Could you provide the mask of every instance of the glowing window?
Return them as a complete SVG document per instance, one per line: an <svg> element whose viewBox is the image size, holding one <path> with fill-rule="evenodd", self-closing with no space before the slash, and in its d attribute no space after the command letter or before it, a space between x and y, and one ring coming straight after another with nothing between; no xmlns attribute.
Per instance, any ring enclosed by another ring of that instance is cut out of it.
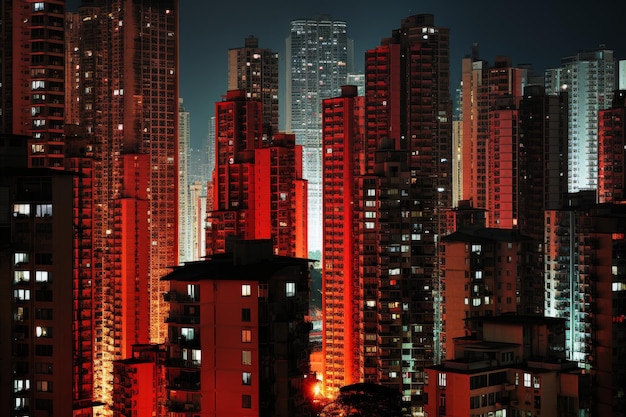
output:
<svg viewBox="0 0 626 417"><path fill-rule="evenodd" d="M251 285L247 284L242 284L241 289L241 293L242 297L247 297L251 296Z"/></svg>

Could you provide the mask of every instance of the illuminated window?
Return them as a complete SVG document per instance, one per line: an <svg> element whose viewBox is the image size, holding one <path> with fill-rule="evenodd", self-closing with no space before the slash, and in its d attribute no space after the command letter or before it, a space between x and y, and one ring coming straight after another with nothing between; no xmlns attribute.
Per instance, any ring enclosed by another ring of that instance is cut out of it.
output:
<svg viewBox="0 0 626 417"><path fill-rule="evenodd" d="M250 343L251 341L251 330L247 329L243 329L241 332L241 341L244 343Z"/></svg>
<svg viewBox="0 0 626 417"><path fill-rule="evenodd" d="M533 388L538 389L540 388L540 377L536 376L534 376L533 379Z"/></svg>
<svg viewBox="0 0 626 417"><path fill-rule="evenodd" d="M247 297L251 296L251 285L247 284L242 284L241 289L241 293L242 297Z"/></svg>
<svg viewBox="0 0 626 417"><path fill-rule="evenodd" d="M45 7L45 3L43 2L35 2L33 5L34 12L35 11L43 11Z"/></svg>
<svg viewBox="0 0 626 417"><path fill-rule="evenodd" d="M41 326L36 326L35 330L35 334L37 338L51 338L52 336L52 329L51 327Z"/></svg>
<svg viewBox="0 0 626 417"><path fill-rule="evenodd" d="M30 380L28 379L17 379L19 380L14 380L14 392L18 392L30 389Z"/></svg>
<svg viewBox="0 0 626 417"><path fill-rule="evenodd" d="M446 387L447 381L447 374L445 373L440 373L438 376L438 382L440 387Z"/></svg>
<svg viewBox="0 0 626 417"><path fill-rule="evenodd" d="M35 275L36 279L36 282L50 282L50 275L48 271L36 271Z"/></svg>
<svg viewBox="0 0 626 417"><path fill-rule="evenodd" d="M187 294L190 300L193 301L199 301L200 290L199 289L199 285L189 284L187 286Z"/></svg>
<svg viewBox="0 0 626 417"><path fill-rule="evenodd" d="M30 216L30 205L28 204L14 204L13 207L13 217L28 216Z"/></svg>
<svg viewBox="0 0 626 417"><path fill-rule="evenodd" d="M16 301L26 301L30 300L30 290L26 289L15 289L14 292L14 297Z"/></svg>
<svg viewBox="0 0 626 417"><path fill-rule="evenodd" d="M247 351L246 350L242 351L242 365L251 365L251 351Z"/></svg>
<svg viewBox="0 0 626 417"><path fill-rule="evenodd" d="M242 375L242 384L245 385L251 385L251 373L249 372L243 372Z"/></svg>
<svg viewBox="0 0 626 417"><path fill-rule="evenodd" d="M35 216L38 217L45 217L52 216L52 204L38 204L35 208Z"/></svg>
<svg viewBox="0 0 626 417"><path fill-rule="evenodd" d="M37 381L36 383L37 391L42 392L51 392L52 390L52 382L50 381Z"/></svg>
<svg viewBox="0 0 626 417"><path fill-rule="evenodd" d="M21 283L26 283L30 281L30 271L14 271L14 283L18 284Z"/></svg>
<svg viewBox="0 0 626 417"><path fill-rule="evenodd" d="M296 293L296 286L295 282L288 282L284 285L286 285L286 297L295 297Z"/></svg>
<svg viewBox="0 0 626 417"><path fill-rule="evenodd" d="M36 81L32 81L31 86L32 90L45 89L45 81L41 80L34 80Z"/></svg>
<svg viewBox="0 0 626 417"><path fill-rule="evenodd" d="M19 267L29 263L29 257L28 253L22 252L16 252L18 253L14 253L14 266Z"/></svg>
<svg viewBox="0 0 626 417"><path fill-rule="evenodd" d="M531 374L529 373L524 373L523 378L524 376L524 387L531 387Z"/></svg>
<svg viewBox="0 0 626 417"><path fill-rule="evenodd" d="M181 336L186 340L190 341L195 339L195 329L193 328L188 328L184 327L182 328L181 329Z"/></svg>

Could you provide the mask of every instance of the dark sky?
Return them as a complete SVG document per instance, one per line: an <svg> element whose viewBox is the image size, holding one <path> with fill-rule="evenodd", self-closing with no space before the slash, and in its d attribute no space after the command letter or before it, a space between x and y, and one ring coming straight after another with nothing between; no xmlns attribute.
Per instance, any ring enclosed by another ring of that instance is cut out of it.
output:
<svg viewBox="0 0 626 417"><path fill-rule="evenodd" d="M558 65L562 57L603 44L615 50L617 58L626 58L626 0L583 1L579 0L523 0L517 1L495 0L233 0L180 0L180 92L192 121L191 133L193 146L197 146L206 139L208 119L214 112L214 105L227 90L227 49L242 46L246 36L253 35L259 38L260 47L276 50L282 58L291 20L329 14L335 19L347 20L348 34L355 42L355 65L362 70L364 51L378 45L381 38L389 36L392 30L399 27L402 19L412 14L431 13L435 15L435 25L451 28L451 43L452 85L457 86L460 75L460 60L470 52L472 42L479 42L481 58L492 61L495 55L509 55L515 64L530 63L538 70Z"/></svg>

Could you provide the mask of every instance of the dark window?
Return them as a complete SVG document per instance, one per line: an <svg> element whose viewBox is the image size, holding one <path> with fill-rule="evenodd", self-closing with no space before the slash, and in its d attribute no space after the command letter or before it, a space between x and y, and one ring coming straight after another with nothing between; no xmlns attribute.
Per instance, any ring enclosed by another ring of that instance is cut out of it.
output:
<svg viewBox="0 0 626 417"><path fill-rule="evenodd" d="M52 345L36 345L36 356L52 356Z"/></svg>
<svg viewBox="0 0 626 417"><path fill-rule="evenodd" d="M248 308L242 308L242 322L250 322L251 320L251 310Z"/></svg>

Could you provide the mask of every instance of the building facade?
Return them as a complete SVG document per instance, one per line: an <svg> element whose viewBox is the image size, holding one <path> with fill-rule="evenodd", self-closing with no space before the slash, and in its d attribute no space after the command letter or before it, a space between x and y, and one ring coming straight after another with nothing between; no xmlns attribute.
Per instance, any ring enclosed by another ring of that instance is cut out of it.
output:
<svg viewBox="0 0 626 417"><path fill-rule="evenodd" d="M196 259L193 247L195 225L192 224L192 203L189 176L189 172L191 167L190 128L190 114L185 109L183 105L183 99L179 99L178 125L179 133L178 183L179 195L179 218L178 228L179 232L178 245L178 262L181 263L187 261Z"/></svg>
<svg viewBox="0 0 626 417"><path fill-rule="evenodd" d="M72 209L73 197L73 174L57 170L17 168L5 165L0 174L0 193L2 204L0 231L3 243L0 257L2 281L2 293L6 297L0 312L2 339L9 342L2 344L1 413L7 416L40 415L71 415L74 404L74 373L71 368L73 361L73 254L74 242L73 231L74 213Z"/></svg>
<svg viewBox="0 0 626 417"><path fill-rule="evenodd" d="M142 2L122 0L82 2L71 27L74 32L68 39L67 52L77 57L77 93L67 104L72 107L78 106L78 116L86 138L93 148L94 175L92 208L93 230L91 237L93 284L94 333L100 335L93 339L94 361L94 398L110 407L112 403L113 377L113 361L130 357L133 344L164 341L166 334L167 305L161 297L169 284L161 279L178 260L178 49L178 6L176 1Z"/></svg>
<svg viewBox="0 0 626 417"><path fill-rule="evenodd" d="M614 89L617 71L613 51L601 45L598 49L591 51L584 51L572 56L563 58L559 67L547 69L545 73L545 85L547 94L556 94L565 90L568 94L568 157L569 163L568 170L568 192L576 192L582 190L595 190L597 186L598 164L598 120L599 111L610 107Z"/></svg>
<svg viewBox="0 0 626 417"><path fill-rule="evenodd" d="M28 136L36 140L33 144L33 151L39 157L31 161L38 167L48 167L61 168L63 164L63 129L65 113L65 58L64 53L65 31L65 0L54 0L45 2L32 2L22 1L10 2L2 7L2 15L0 52L2 60L0 96L0 133Z"/></svg>
<svg viewBox="0 0 626 417"><path fill-rule="evenodd" d="M213 256L209 259L180 266L164 278L171 282L171 290L164 296L171 304L168 321L167 410L169 416L178 417L197 415L226 415L235 416L266 415L281 416L306 415L305 381L309 376L308 336L311 325L304 320L308 312L309 286L309 262L305 259L274 256L272 240L258 241L237 241L225 254Z"/></svg>
<svg viewBox="0 0 626 417"><path fill-rule="evenodd" d="M445 211L451 207L452 189L452 170L451 105L449 93L449 30L435 26L433 15L415 15L404 19L401 26L377 47L366 52L365 88L363 123L352 106L359 101L349 95L329 100L325 104L325 181L329 187L326 207L335 211L323 222L327 230L323 266L333 268L325 273L326 325L338 326L351 317L360 336L330 334L326 330L326 347L339 347L332 356L326 355L325 385L329 395L335 395L345 376L335 370L348 361L355 361L350 378L376 383L399 390L402 394L403 413L410 415L423 413L424 367L440 360L444 352L445 326L441 301L445 298L438 256L440 238L445 232ZM338 178L349 180L346 162L353 160L354 185L344 185L344 191L353 186L353 218L346 217L346 204L341 199ZM353 236L353 266L345 265L351 255L337 255L330 241L351 229ZM343 352L343 358L341 346L353 346L354 352ZM366 127L361 135L356 133L360 122ZM344 275L350 268L353 274L351 278Z"/></svg>
<svg viewBox="0 0 626 417"><path fill-rule="evenodd" d="M597 196L600 203L625 201L626 197L624 189L626 183L625 163L626 159L626 132L624 128L626 113L626 90L617 90L614 95L612 106L608 109L600 111L598 126L598 185Z"/></svg>
<svg viewBox="0 0 626 417"><path fill-rule="evenodd" d="M545 276L546 316L565 318L565 352L568 359L577 362L579 366L590 371L594 377L592 408L593 415L624 415L624 398L622 394L626 385L623 360L625 330L624 323L624 298L626 294L623 254L625 221L624 206L620 204L595 204L595 192L586 192L571 196L570 206L561 210L549 210L545 212L546 236L546 271Z"/></svg>
<svg viewBox="0 0 626 417"><path fill-rule="evenodd" d="M515 154L505 147L517 144L517 104L521 98L523 85L526 77L526 71L513 66L509 57L497 57L491 67L487 62L478 58L477 46L475 44L472 57L465 57L462 62L461 121L462 129L460 181L462 185L461 200L471 200L473 207L487 209L487 226L510 228L516 217L512 198L516 195L511 178ZM504 183L496 183L494 175L504 174ZM495 197L494 193L506 195L506 200L502 200L502 195Z"/></svg>
<svg viewBox="0 0 626 417"><path fill-rule="evenodd" d="M207 206L208 213L207 236L207 254L224 253L228 236L234 236L245 239L272 239L277 254L306 257L307 251L306 205L307 183L302 177L302 147L297 145L294 134L277 133L265 140L262 135L262 101L249 99L245 90L234 90L228 92L223 101L216 103L216 165L213 177L211 206Z"/></svg>
<svg viewBox="0 0 626 417"><path fill-rule="evenodd" d="M303 146L303 177L309 181L308 213L309 235L309 249L313 251L322 250L322 115L322 101L327 98L338 96L342 85L346 85L348 72L351 72L353 42L347 37L347 25L345 21L334 20L329 16L320 16L319 18L295 20L291 22L290 34L286 42L286 58L285 108L288 109L285 115L285 132L296 134L296 143Z"/></svg>
<svg viewBox="0 0 626 417"><path fill-rule="evenodd" d="M360 172L358 148L364 135L363 105L364 97L357 97L357 86L343 86L341 97L323 100L323 170L325 174L323 180L323 236L322 299L322 354L325 363L323 377L327 394L334 394L343 386L363 381L361 331L362 313L358 307L360 282L355 271L355 243L352 219L355 214L355 182Z"/></svg>
<svg viewBox="0 0 626 417"><path fill-rule="evenodd" d="M503 316L476 320L481 330L476 337L462 337L454 340L454 357L440 366L428 368L428 383L426 389L428 396L426 409L429 416L485 416L569 415L589 416L591 402L590 390L592 376L577 368L575 363L565 360L563 353L563 322L556 319L522 316Z"/></svg>
<svg viewBox="0 0 626 417"><path fill-rule="evenodd" d="M245 90L248 98L260 100L262 104L263 124L264 135L269 136L279 131L279 106L278 101L279 75L278 53L268 49L260 48L258 39L253 36L248 36L243 47L228 49L228 90Z"/></svg>

